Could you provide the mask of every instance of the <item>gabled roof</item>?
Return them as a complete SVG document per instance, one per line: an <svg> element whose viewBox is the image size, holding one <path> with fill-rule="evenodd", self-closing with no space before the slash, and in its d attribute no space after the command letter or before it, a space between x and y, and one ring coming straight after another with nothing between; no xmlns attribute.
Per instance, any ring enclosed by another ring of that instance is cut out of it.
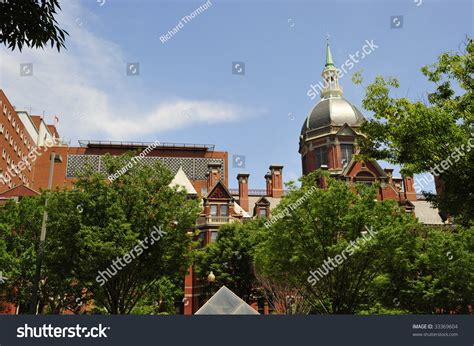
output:
<svg viewBox="0 0 474 346"><path fill-rule="evenodd" d="M346 123L337 131L336 135L355 136L358 134Z"/></svg>
<svg viewBox="0 0 474 346"><path fill-rule="evenodd" d="M249 196L249 212L250 216L254 216L255 206L261 199L261 197L259 196ZM265 198L270 204L269 208L272 210L276 207L277 207L280 202L283 198L278 198L266 196Z"/></svg>
<svg viewBox="0 0 474 346"><path fill-rule="evenodd" d="M197 195L197 193L192 184L181 167L178 170L178 171L169 185L171 187L178 186L178 189L184 189L187 193L189 195Z"/></svg>
<svg viewBox="0 0 474 346"><path fill-rule="evenodd" d="M47 127L49 131L52 136L58 138L59 136L59 134L55 126L56 125L47 125Z"/></svg>
<svg viewBox="0 0 474 346"><path fill-rule="evenodd" d="M246 212L238 203L234 201L234 212L237 214L241 215L245 218L249 218L252 216Z"/></svg>
<svg viewBox="0 0 474 346"><path fill-rule="evenodd" d="M224 184L219 180L209 192L206 197L206 199L229 199L233 200L234 198Z"/></svg>
<svg viewBox="0 0 474 346"><path fill-rule="evenodd" d="M376 177L381 177L386 178L387 176L386 172L383 170L376 160L369 160L371 161L366 162L366 166L368 167L371 172L374 172L370 169L371 165L379 175ZM353 158L352 159L347 166L345 166L341 173L344 176L348 176L349 174L352 170L357 161Z"/></svg>
<svg viewBox="0 0 474 346"><path fill-rule="evenodd" d="M30 117L34 125L39 132L40 125L42 120L42 117L38 115L31 115Z"/></svg>
<svg viewBox="0 0 474 346"><path fill-rule="evenodd" d="M32 196L39 195L40 193L39 192L28 187L24 185L19 185L0 193L0 197L6 198L11 197Z"/></svg>
<svg viewBox="0 0 474 346"><path fill-rule="evenodd" d="M259 313L239 297L233 292L225 286L222 286L195 314L198 315L258 315Z"/></svg>
<svg viewBox="0 0 474 346"><path fill-rule="evenodd" d="M262 196L262 197L258 199L255 203L255 205L265 205L269 206L271 204L266 197Z"/></svg>

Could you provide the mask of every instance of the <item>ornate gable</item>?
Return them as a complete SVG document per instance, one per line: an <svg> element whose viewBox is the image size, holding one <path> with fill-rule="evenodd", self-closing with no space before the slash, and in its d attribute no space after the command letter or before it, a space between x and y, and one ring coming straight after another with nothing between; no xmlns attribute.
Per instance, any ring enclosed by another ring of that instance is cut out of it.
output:
<svg viewBox="0 0 474 346"><path fill-rule="evenodd" d="M207 196L206 199L211 199L228 200L232 200L233 198L229 191L228 190L221 181L218 181L214 186Z"/></svg>
<svg viewBox="0 0 474 346"><path fill-rule="evenodd" d="M255 205L260 206L270 206L270 202L264 197L263 196L255 202Z"/></svg>
<svg viewBox="0 0 474 346"><path fill-rule="evenodd" d="M364 163L359 161L352 160L343 170L342 174L347 177L354 177L361 173L369 173L378 179L381 178L387 178L386 174L377 162L373 160Z"/></svg>
<svg viewBox="0 0 474 346"><path fill-rule="evenodd" d="M336 134L336 135L341 136L357 136L357 134L346 122L339 130Z"/></svg>

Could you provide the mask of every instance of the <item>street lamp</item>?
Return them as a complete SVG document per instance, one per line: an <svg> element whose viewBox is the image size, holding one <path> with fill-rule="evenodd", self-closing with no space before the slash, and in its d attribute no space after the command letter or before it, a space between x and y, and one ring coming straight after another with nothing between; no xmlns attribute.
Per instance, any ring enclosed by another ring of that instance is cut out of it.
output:
<svg viewBox="0 0 474 346"><path fill-rule="evenodd" d="M30 306L30 314L36 314L38 295L39 285L41 273L41 269L43 249L45 239L46 235L46 225L48 217L47 208L48 203L48 199L46 195L45 203L45 207L43 215L41 231L37 254L36 262L36 266L35 277L33 282L32 295ZM52 186L52 182L54 169L54 163L58 163L62 162L62 156L53 152L50 155L50 167L48 179L48 190L51 190Z"/></svg>
<svg viewBox="0 0 474 346"><path fill-rule="evenodd" d="M211 271L208 276L207 278L209 283L211 283L215 282L216 278L213 272L214 271Z"/></svg>

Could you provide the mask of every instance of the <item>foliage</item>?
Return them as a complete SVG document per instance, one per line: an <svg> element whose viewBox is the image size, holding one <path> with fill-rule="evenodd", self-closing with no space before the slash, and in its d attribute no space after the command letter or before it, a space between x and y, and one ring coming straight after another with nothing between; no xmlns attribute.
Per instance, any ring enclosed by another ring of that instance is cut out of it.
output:
<svg viewBox="0 0 474 346"><path fill-rule="evenodd" d="M192 242L185 232L194 225L199 209L198 202L187 198L186 192L168 186L172 179L172 175L160 162L152 166L136 164L116 180L109 182L101 174L88 172L76 182L73 190L43 192L43 197L24 198L15 207L35 216L28 219L19 218L18 213L12 217L8 209L0 207L0 221L5 218L13 220L4 230L4 234L11 234L17 241L22 219L36 232L29 237L30 247L26 249L13 245L12 249L21 257L27 255L38 236L41 223L41 204L31 202L48 196L48 221L43 263L41 296L43 306L49 300L47 311L55 313L68 309L79 312L79 305L95 305L96 311L106 311L112 314L129 314L141 299L153 300L153 290L167 282L169 286L180 287L192 255ZM104 284L97 279L99 272L104 272L119 258L133 251L136 257L109 279ZM105 157L107 176L123 167L131 158L130 154L120 157ZM159 311L170 311L170 304L174 305L174 297L167 293L165 298L172 301L163 302ZM166 233L152 244L151 234L155 227ZM25 283L18 283L22 290L31 284L31 276L21 275ZM147 239L151 240L139 252L135 249L140 243L145 244Z"/></svg>
<svg viewBox="0 0 474 346"><path fill-rule="evenodd" d="M41 223L37 220L41 220L44 203L44 199L40 197L26 198L19 203L11 201L0 207L0 269L6 278L0 288L6 301L14 302L19 308L19 312L28 311L29 304L36 260L36 255L35 246L39 239L40 229Z"/></svg>
<svg viewBox="0 0 474 346"><path fill-rule="evenodd" d="M247 302L251 302L255 292L256 281L253 269L252 258L253 252L255 245L255 236L256 230L262 223L259 220L242 224L238 223L234 223L223 225L219 230L217 240L197 252L195 269L198 276L205 280L208 274L212 271L216 277L214 287L226 286L240 297Z"/></svg>
<svg viewBox="0 0 474 346"><path fill-rule="evenodd" d="M49 42L53 48L55 45L58 50L65 47L64 43L67 32L59 27L55 18L58 9L61 9L58 0L22 0L20 1L10 0L0 1L0 42L8 46L8 48L13 50L17 47L21 51L24 45L34 48L44 48Z"/></svg>
<svg viewBox="0 0 474 346"><path fill-rule="evenodd" d="M473 262L472 250L473 236L472 231L459 228L455 230L441 229L428 230L419 224L393 201L376 202L375 197L375 188L362 185L349 185L345 182L329 179L327 189L317 189L309 195L304 204L290 212L267 228L262 228L258 237L259 241L255 253L255 265L259 273L292 291L303 296L305 303L310 305L309 313L362 313L435 313L437 308L463 312L472 301L472 277L469 272ZM272 213L276 215L310 191L319 177L319 171L302 178L302 188L292 190ZM450 262L446 253L451 250L455 260ZM325 275L312 277L318 268ZM323 266L332 258L336 264ZM364 243L358 240L364 237L370 239ZM336 263L338 254L340 263ZM348 250L351 245L354 251Z"/></svg>
<svg viewBox="0 0 474 346"><path fill-rule="evenodd" d="M362 131L367 135L361 144L362 156L387 160L392 163L402 165L406 174L432 172L436 176L438 195L426 194L430 200L443 211L455 217L458 224L469 225L474 219L474 179L474 134L473 129L474 99L473 95L474 79L474 43L472 39L467 39L465 52L454 54L443 53L435 64L423 67L421 71L429 81L436 84L436 90L428 94L428 102L412 101L406 98L391 97L392 88L399 88L399 81L395 78L376 77L375 82L366 87L366 95L363 101L364 108L373 112L373 117L362 125ZM362 83L360 75L353 79L358 84Z"/></svg>

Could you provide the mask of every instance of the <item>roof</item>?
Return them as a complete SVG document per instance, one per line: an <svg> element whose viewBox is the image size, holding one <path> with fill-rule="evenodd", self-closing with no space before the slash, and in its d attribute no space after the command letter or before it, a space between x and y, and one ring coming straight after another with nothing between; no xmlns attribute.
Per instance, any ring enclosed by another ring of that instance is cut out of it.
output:
<svg viewBox="0 0 474 346"><path fill-rule="evenodd" d="M144 148L152 146L152 145L157 148L174 149L182 149L198 151L214 151L215 145L213 144L200 144L178 143L167 143L155 141L156 142L145 142L123 141L113 141L91 140L78 140L80 147L86 147L90 148L95 147L104 147L111 148L109 147L130 148Z"/></svg>
<svg viewBox="0 0 474 346"><path fill-rule="evenodd" d="M196 195L197 193L192 184L181 167L180 167L177 172L173 179L169 185L171 187L178 186L178 190L180 188L184 189L187 193L188 194Z"/></svg>
<svg viewBox="0 0 474 346"><path fill-rule="evenodd" d="M249 213L252 217L253 216L254 208L255 204L263 197L259 196L249 196ZM270 201L270 210L274 209L280 202L282 198L277 198L273 197L265 196L265 198L269 203Z"/></svg>
<svg viewBox="0 0 474 346"><path fill-rule="evenodd" d="M427 201L421 200L411 201L415 208L414 211L415 215L421 223L429 225L444 225L442 218L440 217L438 209L432 207L431 203Z"/></svg>
<svg viewBox="0 0 474 346"><path fill-rule="evenodd" d="M306 118L302 127L301 134L303 134L307 131L331 125L341 126L345 124L352 126L360 126L365 119L362 113L357 108L344 98L336 96L337 97L329 97L321 99L313 108L307 118Z"/></svg>
<svg viewBox="0 0 474 346"><path fill-rule="evenodd" d="M59 134L55 126L56 125L47 125L47 127L51 134L52 135L55 137L59 137Z"/></svg>
<svg viewBox="0 0 474 346"><path fill-rule="evenodd" d="M39 130L42 119L42 117L38 115L31 115L30 117L33 123L37 130Z"/></svg>
<svg viewBox="0 0 474 346"><path fill-rule="evenodd" d="M249 218L251 217L238 203L234 201L234 212L237 214L241 215L245 218Z"/></svg>
<svg viewBox="0 0 474 346"><path fill-rule="evenodd" d="M19 185L0 193L0 197L8 198L10 197L29 196L33 196L41 194L35 190L31 189L31 188L24 185Z"/></svg>
<svg viewBox="0 0 474 346"><path fill-rule="evenodd" d="M222 286L195 314L198 315L259 315L259 313L239 297L233 292L225 286Z"/></svg>

